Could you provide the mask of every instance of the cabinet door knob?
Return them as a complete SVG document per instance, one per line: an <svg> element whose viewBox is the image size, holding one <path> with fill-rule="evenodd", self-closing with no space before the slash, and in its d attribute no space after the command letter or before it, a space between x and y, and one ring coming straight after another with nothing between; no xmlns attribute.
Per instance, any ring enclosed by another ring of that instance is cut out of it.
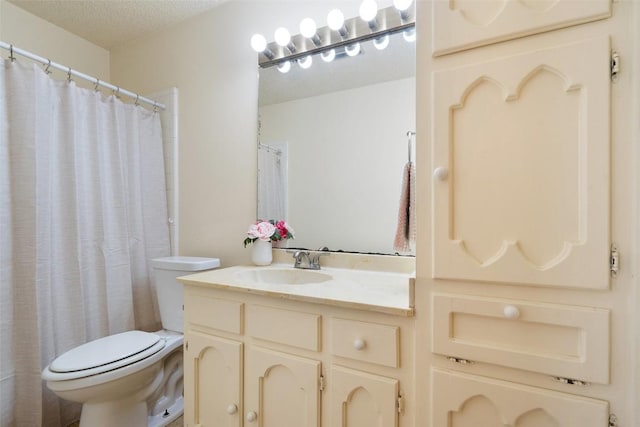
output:
<svg viewBox="0 0 640 427"><path fill-rule="evenodd" d="M505 318L510 319L517 319L520 315L520 311L517 306L512 305L508 305L504 307L503 312Z"/></svg>
<svg viewBox="0 0 640 427"><path fill-rule="evenodd" d="M360 339L356 339L355 341L354 339L353 345L356 350L362 350L366 347L366 343L364 340Z"/></svg>
<svg viewBox="0 0 640 427"><path fill-rule="evenodd" d="M257 413L255 411L251 411L246 414L246 419L248 422L252 422L256 420L257 418Z"/></svg>
<svg viewBox="0 0 640 427"><path fill-rule="evenodd" d="M443 181L447 179L448 177L449 172L447 168L445 167L436 167L433 173L434 178L438 179L439 181Z"/></svg>
<svg viewBox="0 0 640 427"><path fill-rule="evenodd" d="M232 415L236 413L237 413L238 410L237 405L233 404L229 404L226 410L228 414Z"/></svg>

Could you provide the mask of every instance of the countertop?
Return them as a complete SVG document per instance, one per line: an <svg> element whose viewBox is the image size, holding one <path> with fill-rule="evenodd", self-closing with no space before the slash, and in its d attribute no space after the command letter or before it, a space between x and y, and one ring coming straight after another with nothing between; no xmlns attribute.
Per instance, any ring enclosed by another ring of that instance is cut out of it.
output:
<svg viewBox="0 0 640 427"><path fill-rule="evenodd" d="M276 263L266 267L248 266L236 266L183 276L177 279L185 284L241 292L245 292L281 298L384 313L408 317L414 316L414 291L415 281L413 273L343 268L323 267L319 271L332 276L332 280L319 283L289 284L264 283L253 281L249 282L241 278L242 272L264 269L293 269L290 263Z"/></svg>

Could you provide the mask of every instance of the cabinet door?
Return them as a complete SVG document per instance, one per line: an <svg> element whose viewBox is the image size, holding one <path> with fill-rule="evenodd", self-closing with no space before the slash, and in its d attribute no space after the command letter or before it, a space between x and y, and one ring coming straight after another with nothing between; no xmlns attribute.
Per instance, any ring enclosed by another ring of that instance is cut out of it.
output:
<svg viewBox="0 0 640 427"><path fill-rule="evenodd" d="M398 423L397 401L399 393L399 383L396 379L384 377L350 369L336 366L331 368L332 373L330 386L331 394L331 427L397 427Z"/></svg>
<svg viewBox="0 0 640 427"><path fill-rule="evenodd" d="M433 121L434 125L433 182L433 275L437 278L598 289L609 288L609 200L610 114L609 39L602 37L581 42L516 54L487 62L435 72L433 76Z"/></svg>
<svg viewBox="0 0 640 427"><path fill-rule="evenodd" d="M611 13L610 0L584 0L577 3L571 0L437 0L432 2L433 6L432 37L434 54L438 55L550 30L609 17Z"/></svg>
<svg viewBox="0 0 640 427"><path fill-rule="evenodd" d="M241 387L242 381L241 371L242 355L242 343L193 332L188 332L184 335L187 346L185 353L184 374L185 426L218 427L240 427L242 423Z"/></svg>
<svg viewBox="0 0 640 427"><path fill-rule="evenodd" d="M254 347L248 347L246 352L245 365L245 427L257 426L262 427L318 427L320 423L320 403L319 380L321 373L321 362L287 354Z"/></svg>
<svg viewBox="0 0 640 427"><path fill-rule="evenodd" d="M438 391L433 393L433 416L431 425L441 427L570 427L607 426L609 409L607 402L498 380L459 373L447 372L435 369L432 372L433 389Z"/></svg>

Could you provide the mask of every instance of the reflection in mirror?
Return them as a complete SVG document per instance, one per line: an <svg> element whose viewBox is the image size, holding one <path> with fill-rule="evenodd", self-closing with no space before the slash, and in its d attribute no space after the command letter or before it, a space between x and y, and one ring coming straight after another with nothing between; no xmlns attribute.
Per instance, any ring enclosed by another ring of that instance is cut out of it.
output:
<svg viewBox="0 0 640 427"><path fill-rule="evenodd" d="M336 50L336 58L331 62L324 62L319 55L312 56L312 66L305 70L295 63L285 75L273 67L260 69L258 170L258 219L285 219L295 229L296 239L286 241L290 247L317 249L325 246L332 250L392 254L397 252L394 246L403 178L403 170L408 161L408 131L415 131L415 43L406 41L407 35L401 32L390 35L387 48L380 50L370 41L361 43L360 53L354 57L347 56L342 48Z"/></svg>

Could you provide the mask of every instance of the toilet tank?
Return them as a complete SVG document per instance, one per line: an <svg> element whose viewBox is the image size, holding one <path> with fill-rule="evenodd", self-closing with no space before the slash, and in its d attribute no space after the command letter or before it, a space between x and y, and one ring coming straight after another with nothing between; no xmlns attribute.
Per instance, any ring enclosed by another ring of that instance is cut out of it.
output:
<svg viewBox="0 0 640 427"><path fill-rule="evenodd" d="M220 262L218 258L173 256L153 259L151 263L156 290L159 308L163 329L183 333L183 285L175 278L193 273L214 269L220 266Z"/></svg>

